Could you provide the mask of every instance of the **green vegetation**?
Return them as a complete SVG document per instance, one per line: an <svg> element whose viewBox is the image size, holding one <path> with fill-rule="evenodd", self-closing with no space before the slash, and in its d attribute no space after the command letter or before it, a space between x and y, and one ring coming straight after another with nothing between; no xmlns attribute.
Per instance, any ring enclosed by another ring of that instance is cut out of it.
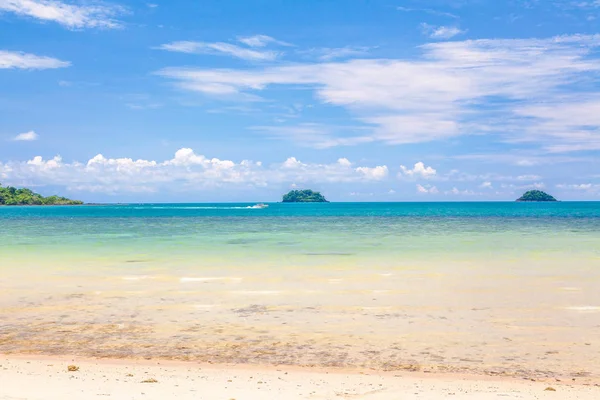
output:
<svg viewBox="0 0 600 400"><path fill-rule="evenodd" d="M0 183L0 205L79 205L84 203L76 200L71 200L63 197L55 196L44 197L39 194L35 193L29 189L23 188L19 189L10 186L4 187Z"/></svg>
<svg viewBox="0 0 600 400"><path fill-rule="evenodd" d="M321 193L310 190L292 190L283 196L283 202L329 202L325 198Z"/></svg>
<svg viewBox="0 0 600 400"><path fill-rule="evenodd" d="M525 192L525 194L515 201L524 202L553 202L558 201L554 197L542 191L538 190L533 190Z"/></svg>

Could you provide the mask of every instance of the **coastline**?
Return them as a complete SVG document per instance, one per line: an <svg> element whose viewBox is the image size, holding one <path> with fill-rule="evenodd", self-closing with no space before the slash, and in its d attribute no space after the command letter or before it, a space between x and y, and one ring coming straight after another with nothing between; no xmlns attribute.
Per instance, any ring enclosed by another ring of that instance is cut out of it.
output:
<svg viewBox="0 0 600 400"><path fill-rule="evenodd" d="M238 364L212 364L176 361L96 359L62 356L34 356L0 355L0 400L55 400L67 398L88 399L107 397L118 399L218 399L255 400L271 398L282 399L356 399L375 400L416 399L435 400L448 398L485 400L499 398L529 399L596 400L600 394L600 384L579 383L575 380L566 382L553 379L535 380L455 374L412 372L385 372L369 370L323 369L280 366L267 367ZM78 366L78 371L68 371L68 365Z"/></svg>

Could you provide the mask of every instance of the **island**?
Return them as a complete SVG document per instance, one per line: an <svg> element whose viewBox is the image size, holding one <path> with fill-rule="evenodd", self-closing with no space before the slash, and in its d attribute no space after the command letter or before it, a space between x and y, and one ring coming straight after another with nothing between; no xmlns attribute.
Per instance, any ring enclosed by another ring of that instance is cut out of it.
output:
<svg viewBox="0 0 600 400"><path fill-rule="evenodd" d="M0 183L0 205L69 205L80 205L84 203L81 201L68 199L68 198L56 196L51 196L45 197L26 188L17 188L9 186L3 187Z"/></svg>
<svg viewBox="0 0 600 400"><path fill-rule="evenodd" d="M552 196L542 191L538 190L530 190L523 194L520 198L515 201L520 202L556 202L557 200Z"/></svg>
<svg viewBox="0 0 600 400"><path fill-rule="evenodd" d="M310 190L292 190L283 196L283 203L314 203L316 202L323 203L329 202L325 198L321 193Z"/></svg>

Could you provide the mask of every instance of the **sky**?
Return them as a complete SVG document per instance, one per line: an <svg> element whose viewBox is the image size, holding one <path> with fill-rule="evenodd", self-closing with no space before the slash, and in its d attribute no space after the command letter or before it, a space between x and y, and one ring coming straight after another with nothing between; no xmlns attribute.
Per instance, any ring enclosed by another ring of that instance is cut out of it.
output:
<svg viewBox="0 0 600 400"><path fill-rule="evenodd" d="M0 182L4 185L24 186L46 195L57 194L92 202L278 201L290 189L315 189L334 201L512 201L528 189L541 189L563 200L600 200L600 0L200 0L109 0L0 0Z"/></svg>

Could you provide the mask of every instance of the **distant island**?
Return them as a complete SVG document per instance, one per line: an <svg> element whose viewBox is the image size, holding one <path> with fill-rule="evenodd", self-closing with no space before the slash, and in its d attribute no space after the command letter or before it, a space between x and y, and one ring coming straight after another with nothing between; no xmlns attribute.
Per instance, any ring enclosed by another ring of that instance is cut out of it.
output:
<svg viewBox="0 0 600 400"><path fill-rule="evenodd" d="M556 202L557 200L552 196L542 191L538 190L531 190L523 194L520 198L515 201L520 202Z"/></svg>
<svg viewBox="0 0 600 400"><path fill-rule="evenodd" d="M295 203L318 202L329 202L325 198L321 193L310 190L292 190L283 196L283 203Z"/></svg>
<svg viewBox="0 0 600 400"><path fill-rule="evenodd" d="M17 188L9 186L3 187L0 183L0 205L69 205L80 205L84 203L81 201L68 199L68 198L56 196L51 196L45 197L30 190L25 188Z"/></svg>

